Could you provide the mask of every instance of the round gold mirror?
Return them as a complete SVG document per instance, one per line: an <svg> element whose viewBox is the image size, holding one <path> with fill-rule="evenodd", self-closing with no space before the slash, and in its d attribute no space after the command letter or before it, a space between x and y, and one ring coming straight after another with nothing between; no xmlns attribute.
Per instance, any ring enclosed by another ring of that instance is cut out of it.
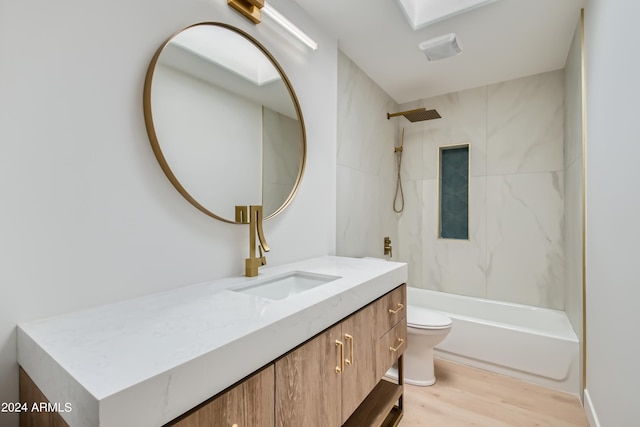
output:
<svg viewBox="0 0 640 427"><path fill-rule="evenodd" d="M156 52L148 69L144 89L144 106L145 122L153 150L164 172L180 194L203 213L226 222L235 222L235 206L262 205L265 219L269 219L284 209L294 197L303 175L306 152L305 128L299 103L289 80L273 56L255 39L239 29L220 23L201 23L190 26L171 37Z"/></svg>

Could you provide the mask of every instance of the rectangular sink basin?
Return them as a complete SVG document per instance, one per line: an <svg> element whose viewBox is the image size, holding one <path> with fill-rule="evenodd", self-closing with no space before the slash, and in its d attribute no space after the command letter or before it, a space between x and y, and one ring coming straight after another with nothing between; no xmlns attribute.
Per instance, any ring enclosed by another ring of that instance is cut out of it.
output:
<svg viewBox="0 0 640 427"><path fill-rule="evenodd" d="M231 290L272 300L281 300L317 287L340 278L340 276L335 276L296 271L288 273L237 288Z"/></svg>

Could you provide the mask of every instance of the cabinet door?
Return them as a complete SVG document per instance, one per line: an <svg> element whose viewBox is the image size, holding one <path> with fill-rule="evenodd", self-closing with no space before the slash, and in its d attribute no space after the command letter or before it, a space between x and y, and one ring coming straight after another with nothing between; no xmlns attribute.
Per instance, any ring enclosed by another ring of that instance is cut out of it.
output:
<svg viewBox="0 0 640 427"><path fill-rule="evenodd" d="M176 422L168 425L175 427L274 427L274 366L271 365L249 378L223 394L206 403Z"/></svg>
<svg viewBox="0 0 640 427"><path fill-rule="evenodd" d="M376 334L374 326L376 321L375 316L376 311L373 305L369 305L346 319L342 323L342 334L345 345L345 367L342 377L342 423L344 423L377 384L379 379L377 375L377 350L379 338Z"/></svg>
<svg viewBox="0 0 640 427"><path fill-rule="evenodd" d="M326 331L275 362L276 378L276 426L281 427L339 427L341 423L341 374L335 369L342 366L341 357L346 349L336 344L336 341L342 342L341 329L339 324Z"/></svg>
<svg viewBox="0 0 640 427"><path fill-rule="evenodd" d="M398 359L404 352L407 347L407 328L406 319L403 319L379 340L377 360L377 374L381 379L387 371Z"/></svg>

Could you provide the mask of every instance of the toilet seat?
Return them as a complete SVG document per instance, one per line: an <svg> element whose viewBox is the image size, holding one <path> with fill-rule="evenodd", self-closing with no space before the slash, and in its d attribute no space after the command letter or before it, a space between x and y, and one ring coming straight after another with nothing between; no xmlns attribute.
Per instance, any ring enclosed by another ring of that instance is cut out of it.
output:
<svg viewBox="0 0 640 427"><path fill-rule="evenodd" d="M452 320L444 314L421 307L417 306L408 305L407 310L407 326L419 329L446 329L452 326Z"/></svg>

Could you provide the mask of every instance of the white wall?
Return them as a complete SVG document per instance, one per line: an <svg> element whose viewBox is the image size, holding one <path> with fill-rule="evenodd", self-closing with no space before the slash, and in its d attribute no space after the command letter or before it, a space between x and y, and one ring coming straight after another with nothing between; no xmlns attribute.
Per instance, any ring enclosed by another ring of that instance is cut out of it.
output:
<svg viewBox="0 0 640 427"><path fill-rule="evenodd" d="M602 427L629 427L638 425L638 385L640 381L640 370L638 366L638 326L640 322L640 289L637 266L640 259L640 194L638 190L640 179L640 128L637 123L640 110L637 100L640 89L640 58L634 48L636 41L640 39L638 20L640 13L640 3L626 0L590 0L585 8L586 76L586 98L587 106L586 129L586 199L587 209L586 234L587 256L586 268L587 338L587 404L593 407Z"/></svg>
<svg viewBox="0 0 640 427"><path fill-rule="evenodd" d="M554 71L523 78L426 99L400 106L404 110L421 107L437 109L442 118L413 124L406 122L404 178L406 192L412 209L399 219L400 259L418 267L410 269L410 285L453 293L558 309L563 309L563 169L563 71ZM469 232L470 240L438 239L438 166L439 146L470 143Z"/></svg>
<svg viewBox="0 0 640 427"><path fill-rule="evenodd" d="M155 160L144 126L142 99L144 77L152 56L161 43L174 32L198 21L223 21L251 33L271 50L291 79L304 113L308 138L307 167L299 194L287 210L264 225L271 252L267 258L271 265L335 252L336 172L336 41L318 28L311 19L289 0L272 0L272 4L318 41L321 48L314 53L269 21L255 27L228 7L225 0L147 0L94 3L78 0L44 0L2 1L0 5L0 255L0 402L16 401L18 395L15 327L16 323L228 275L241 274L248 249L247 227L223 223L207 217L188 204L171 185ZM17 416L0 414L0 426L17 426Z"/></svg>

